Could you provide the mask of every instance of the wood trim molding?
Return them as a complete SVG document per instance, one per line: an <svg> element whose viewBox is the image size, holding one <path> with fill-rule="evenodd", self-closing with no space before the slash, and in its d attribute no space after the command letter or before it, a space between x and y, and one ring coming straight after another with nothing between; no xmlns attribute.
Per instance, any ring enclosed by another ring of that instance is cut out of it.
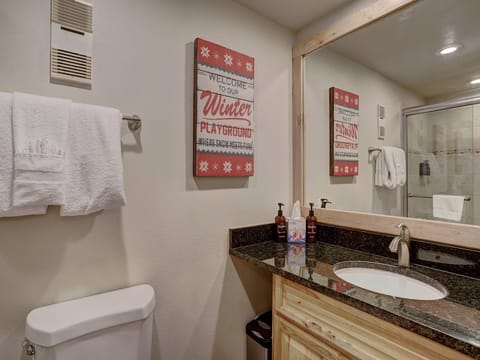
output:
<svg viewBox="0 0 480 360"><path fill-rule="evenodd" d="M399 231L396 225L400 223L407 225L410 231L412 238L429 242L451 246L476 250L480 250L480 232L478 226L463 224L449 223L437 221L376 214L326 209L315 209L315 215L320 223L387 234L394 236L398 235ZM303 206L302 211L303 216L307 216L309 208Z"/></svg>
<svg viewBox="0 0 480 360"><path fill-rule="evenodd" d="M292 65L292 89L293 103L292 107L293 111L292 137L292 147L293 145L292 158L293 163L292 167L293 199L297 199L300 200L300 204L304 204L304 91L304 60L302 56L293 58Z"/></svg>
<svg viewBox="0 0 480 360"><path fill-rule="evenodd" d="M370 24L392 13L412 4L419 0L380 0L382 1L377 1L355 13L333 24L321 32L314 35L293 47L293 58L306 55L313 51L334 41L341 37Z"/></svg>

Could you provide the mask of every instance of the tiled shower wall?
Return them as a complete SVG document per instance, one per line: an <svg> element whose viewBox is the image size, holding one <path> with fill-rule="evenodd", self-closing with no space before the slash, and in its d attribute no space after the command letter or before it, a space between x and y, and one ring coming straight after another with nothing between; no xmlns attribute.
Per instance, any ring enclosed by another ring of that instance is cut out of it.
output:
<svg viewBox="0 0 480 360"><path fill-rule="evenodd" d="M480 179L480 104L409 116L408 121L408 192L415 195L430 196L434 194L446 194L470 196L472 200L465 203L463 221L461 222L480 225L480 185L476 185ZM429 219L433 219L432 198L409 197L408 206L409 216ZM431 172L431 176L420 176L419 165L424 159L429 161Z"/></svg>

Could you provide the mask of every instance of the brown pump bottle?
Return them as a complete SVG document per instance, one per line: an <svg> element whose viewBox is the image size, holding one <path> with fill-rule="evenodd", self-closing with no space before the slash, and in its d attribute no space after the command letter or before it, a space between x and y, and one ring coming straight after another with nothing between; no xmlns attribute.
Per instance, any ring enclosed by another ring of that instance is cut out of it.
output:
<svg viewBox="0 0 480 360"><path fill-rule="evenodd" d="M279 242L286 242L287 236L286 218L283 215L282 209L281 207L285 205L282 203L278 203L279 208L277 216L275 217L276 233L276 241Z"/></svg>
<svg viewBox="0 0 480 360"><path fill-rule="evenodd" d="M317 219L314 214L313 207L314 203L309 203L310 207L309 215L306 219L306 223L307 235L306 237L307 243L315 243L317 240Z"/></svg>

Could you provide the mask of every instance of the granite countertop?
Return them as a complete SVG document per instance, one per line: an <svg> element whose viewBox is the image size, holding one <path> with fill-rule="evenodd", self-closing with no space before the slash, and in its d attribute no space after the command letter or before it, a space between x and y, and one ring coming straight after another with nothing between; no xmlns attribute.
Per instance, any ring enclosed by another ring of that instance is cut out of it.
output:
<svg viewBox="0 0 480 360"><path fill-rule="evenodd" d="M332 269L334 264L344 261L368 261L396 265L396 259L323 242L313 244L299 245L267 241L268 233L258 235L258 240L267 240L259 243L247 244L241 241L230 245L230 254L271 272L281 276L380 318L480 360L480 279L416 264L411 264L411 269L437 280L448 289L449 294L445 299L429 301L401 299L379 294L350 285L336 276Z"/></svg>

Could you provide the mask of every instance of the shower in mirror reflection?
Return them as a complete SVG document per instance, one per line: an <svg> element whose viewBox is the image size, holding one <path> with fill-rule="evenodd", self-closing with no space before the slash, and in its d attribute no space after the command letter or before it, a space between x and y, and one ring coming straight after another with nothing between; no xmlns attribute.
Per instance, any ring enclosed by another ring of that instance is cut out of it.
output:
<svg viewBox="0 0 480 360"><path fill-rule="evenodd" d="M405 198L407 205L407 216L413 217L459 221L463 223L480 225L480 187L474 185L480 182L480 173L475 165L480 163L480 98L471 98L458 100L420 107L405 109L405 125L408 171L408 191ZM456 216L450 218L434 216L434 205L432 197L436 195L456 195L465 200L461 202L463 206L462 215L459 220ZM427 170L424 164L428 164Z"/></svg>

